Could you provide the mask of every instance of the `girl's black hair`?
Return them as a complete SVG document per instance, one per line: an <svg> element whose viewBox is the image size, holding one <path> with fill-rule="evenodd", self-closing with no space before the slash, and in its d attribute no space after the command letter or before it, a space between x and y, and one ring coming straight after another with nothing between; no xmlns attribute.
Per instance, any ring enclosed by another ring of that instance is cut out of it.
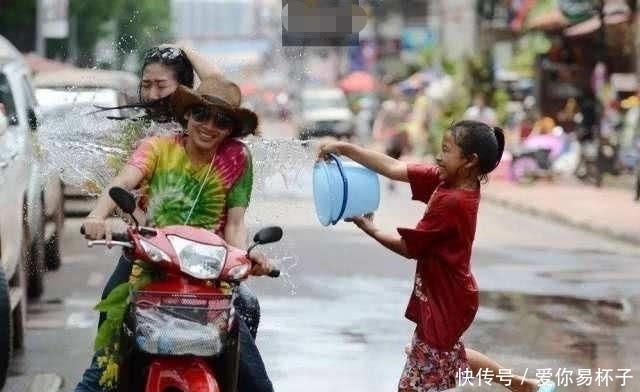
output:
<svg viewBox="0 0 640 392"><path fill-rule="evenodd" d="M484 182L488 179L488 174L494 170L499 164L504 151L505 142L504 131L498 127L492 127L482 122L465 120L454 123L450 130L455 142L461 149L463 154L468 157L476 154L478 158L479 176L479 180Z"/></svg>

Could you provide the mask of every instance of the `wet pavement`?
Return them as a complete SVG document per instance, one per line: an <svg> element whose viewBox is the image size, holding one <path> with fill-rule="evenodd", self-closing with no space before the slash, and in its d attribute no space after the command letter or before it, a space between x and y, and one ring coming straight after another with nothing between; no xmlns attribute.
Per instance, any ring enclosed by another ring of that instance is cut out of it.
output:
<svg viewBox="0 0 640 392"><path fill-rule="evenodd" d="M640 303L638 248L487 204L482 204L472 265L482 291L481 309L475 322L464 338L467 344L497 359L508 368L531 376L572 372L571 383L559 391L640 391L638 307ZM403 348L409 341L413 326L402 317L412 285L413 262L404 261L372 242L350 225L343 223L327 228L318 225L309 196L308 168L311 161L303 160L299 170L270 173L259 186L248 215L252 231L263 225L277 223L286 229L283 242L270 246L265 252L282 262L283 279L255 279L250 283L261 298L262 316L258 342L276 391L394 391L404 362ZM91 309L117 258L117 250L87 249L79 233L79 220L67 220L63 246L63 267L57 272L48 274L44 300L30 307L25 358L13 365L13 377L5 391L24 391L25 380L42 373L56 373L65 379L64 391L70 391L88 362L97 316ZM391 230L398 225L411 225L424 207L409 201L406 186L391 195L384 192L382 205L377 217L378 224ZM611 369L611 380L596 382L597 369ZM500 391L500 387L459 387L463 391ZM293 146L291 151L311 159L306 150ZM625 381L618 369L631 369Z"/></svg>

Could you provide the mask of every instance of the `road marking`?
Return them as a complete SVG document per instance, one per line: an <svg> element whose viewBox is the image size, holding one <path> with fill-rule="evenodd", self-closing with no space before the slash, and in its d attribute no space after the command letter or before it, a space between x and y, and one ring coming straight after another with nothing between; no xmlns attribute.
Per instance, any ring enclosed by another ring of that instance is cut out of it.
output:
<svg viewBox="0 0 640 392"><path fill-rule="evenodd" d="M26 326L29 329L81 329L94 328L97 324L98 313L93 308L99 300L98 298L90 298L70 297L58 302L42 303L32 304L29 309Z"/></svg>
<svg viewBox="0 0 640 392"><path fill-rule="evenodd" d="M98 254L94 253L89 253L85 254L77 254L69 256L65 256L63 259L63 264L67 264L84 263L89 262L96 258Z"/></svg>
<svg viewBox="0 0 640 392"><path fill-rule="evenodd" d="M91 309L99 302L99 298L68 298L64 300L65 306L76 308Z"/></svg>
<svg viewBox="0 0 640 392"><path fill-rule="evenodd" d="M90 287L102 287L104 278L104 273L92 272L89 277L87 282L87 286Z"/></svg>
<svg viewBox="0 0 640 392"><path fill-rule="evenodd" d="M63 378L55 374L39 374L34 377L34 379L29 388L29 392L56 392L60 390L63 383Z"/></svg>
<svg viewBox="0 0 640 392"><path fill-rule="evenodd" d="M73 312L66 318L65 329L80 329L95 328L97 325L98 312Z"/></svg>
<svg viewBox="0 0 640 392"><path fill-rule="evenodd" d="M49 317L45 318L38 318L34 319L32 318L27 320L26 325L26 329L60 329L65 327L65 322L60 318L54 318Z"/></svg>

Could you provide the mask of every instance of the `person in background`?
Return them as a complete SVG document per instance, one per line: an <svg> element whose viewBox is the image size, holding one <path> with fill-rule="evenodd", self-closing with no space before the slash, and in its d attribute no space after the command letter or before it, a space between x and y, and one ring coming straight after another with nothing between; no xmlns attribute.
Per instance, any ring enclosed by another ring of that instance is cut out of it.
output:
<svg viewBox="0 0 640 392"><path fill-rule="evenodd" d="M478 93L474 96L473 105L466 110L463 116L464 120L469 120L481 122L486 124L492 127L497 125L497 117L495 111L490 107L486 103L486 99L483 93Z"/></svg>

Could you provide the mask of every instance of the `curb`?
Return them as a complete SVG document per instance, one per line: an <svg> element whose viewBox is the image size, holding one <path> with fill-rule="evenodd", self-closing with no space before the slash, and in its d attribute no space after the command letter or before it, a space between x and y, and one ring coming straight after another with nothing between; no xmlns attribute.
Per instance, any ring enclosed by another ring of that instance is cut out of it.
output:
<svg viewBox="0 0 640 392"><path fill-rule="evenodd" d="M605 236L612 239L635 245L640 245L640 236L625 232L619 232L605 226L579 221L565 215L552 211L544 210L540 208L523 203L515 202L506 197L492 195L487 192L482 195L482 199L499 206L525 213L532 216L543 217L554 222L589 232Z"/></svg>
<svg viewBox="0 0 640 392"><path fill-rule="evenodd" d="M63 383L63 379L59 376L55 374L37 374L34 378L27 392L58 392L62 387Z"/></svg>

